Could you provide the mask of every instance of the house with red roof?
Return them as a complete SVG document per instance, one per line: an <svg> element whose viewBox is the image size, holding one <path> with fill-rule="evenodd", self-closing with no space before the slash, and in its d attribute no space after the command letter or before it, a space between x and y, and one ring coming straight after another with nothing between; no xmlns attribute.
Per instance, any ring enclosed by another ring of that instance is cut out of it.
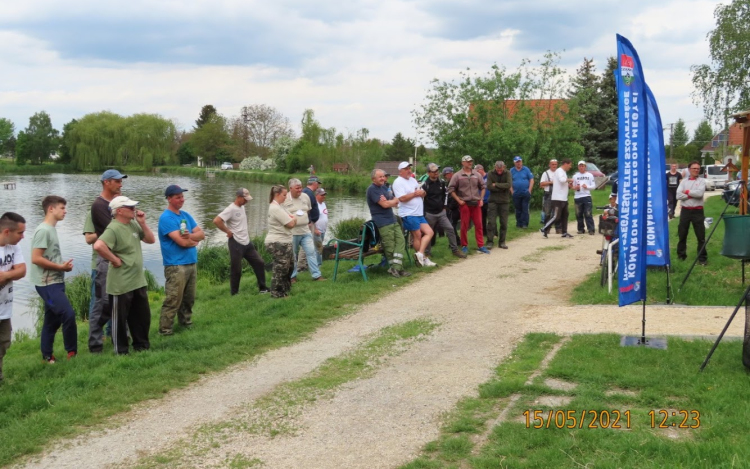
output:
<svg viewBox="0 0 750 469"><path fill-rule="evenodd" d="M733 124L728 131L724 130L713 137L711 141L706 144L701 150L701 159L707 164L713 164L710 162L714 161L714 164L726 164L729 158L733 158L734 161L738 161L739 152L743 139L743 131L739 124ZM723 156L721 153L724 147Z"/></svg>

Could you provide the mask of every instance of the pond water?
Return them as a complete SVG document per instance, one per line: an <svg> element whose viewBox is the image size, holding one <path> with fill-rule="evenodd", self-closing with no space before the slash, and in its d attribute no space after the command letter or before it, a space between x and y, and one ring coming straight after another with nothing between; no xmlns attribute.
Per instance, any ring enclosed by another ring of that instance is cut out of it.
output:
<svg viewBox="0 0 750 469"><path fill-rule="evenodd" d="M47 195L63 196L67 201L67 217L56 225L64 259L74 259L74 271L65 275L70 276L82 273L90 273L91 247L85 243L82 231L86 215L92 203L101 190L100 175L86 174L52 174L27 176L3 176L1 180L16 182L16 189L0 190L0 213L11 211L21 214L27 220L25 237L20 243L27 265L30 266L30 246L35 228L44 219L40 201ZM255 198L245 205L251 237L266 232L269 184L234 181L226 181L220 178L166 175L131 175L123 181L123 194L140 202L139 208L145 212L149 225L156 234L159 215L167 208L163 190L172 183L188 189L183 209L190 213L206 234L206 242L213 244L226 243L226 235L215 227L211 220L234 200L234 194L237 188L246 187ZM329 193L326 201L329 211L329 229L326 237L331 237L331 228L337 221L354 217L370 218L364 195L353 196ZM15 282L14 288L13 327L15 331L33 331L36 318L29 311L29 299L38 296L27 278ZM163 268L158 240L154 245L142 244L145 266L163 285Z"/></svg>

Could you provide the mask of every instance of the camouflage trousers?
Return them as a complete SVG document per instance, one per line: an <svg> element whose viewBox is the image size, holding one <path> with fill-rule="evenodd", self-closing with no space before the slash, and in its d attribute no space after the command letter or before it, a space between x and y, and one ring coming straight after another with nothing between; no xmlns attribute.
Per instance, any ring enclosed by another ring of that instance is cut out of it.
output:
<svg viewBox="0 0 750 469"><path fill-rule="evenodd" d="M164 266L165 282L165 296L161 311L159 333L171 333L172 331L175 316L177 316L180 324L184 326L188 326L192 325L192 310L195 300L197 273L196 263L186 265Z"/></svg>
<svg viewBox="0 0 750 469"><path fill-rule="evenodd" d="M291 276L294 270L294 260L292 243L285 243L273 242L266 244L266 248L273 258L273 263L271 289L271 296L275 298L281 298L289 295L291 288Z"/></svg>

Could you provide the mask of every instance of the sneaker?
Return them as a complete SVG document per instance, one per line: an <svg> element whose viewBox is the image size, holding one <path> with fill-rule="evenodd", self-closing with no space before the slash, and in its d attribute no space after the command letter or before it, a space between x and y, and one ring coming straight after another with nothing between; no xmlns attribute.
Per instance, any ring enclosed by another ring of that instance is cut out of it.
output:
<svg viewBox="0 0 750 469"><path fill-rule="evenodd" d="M56 363L56 359L53 354L49 356L43 356L43 362L45 362L49 364L53 364Z"/></svg>
<svg viewBox="0 0 750 469"><path fill-rule="evenodd" d="M586 233L583 231L578 231L577 234L582 235Z"/></svg>
<svg viewBox="0 0 750 469"><path fill-rule="evenodd" d="M432 261L428 258L426 258L425 257L423 266L426 267L435 267L438 265Z"/></svg>
<svg viewBox="0 0 750 469"><path fill-rule="evenodd" d="M398 269L397 271L394 267L390 267L387 271L390 275L396 278L398 278L402 275L400 275Z"/></svg>
<svg viewBox="0 0 750 469"><path fill-rule="evenodd" d="M463 246L461 249L462 253L466 255L467 253L468 255L468 248L467 246Z"/></svg>
<svg viewBox="0 0 750 469"><path fill-rule="evenodd" d="M574 238L574 236L573 236L568 233L565 233L560 237L565 238Z"/></svg>
<svg viewBox="0 0 750 469"><path fill-rule="evenodd" d="M491 241L487 243L486 242L485 247L489 250L493 249L494 245L492 241Z"/></svg>
<svg viewBox="0 0 750 469"><path fill-rule="evenodd" d="M508 248L507 244L503 243L502 243L498 246L502 249L508 249Z"/></svg>
<svg viewBox="0 0 750 469"><path fill-rule="evenodd" d="M312 279L314 280L312 281L326 281L327 279L321 276L317 278Z"/></svg>
<svg viewBox="0 0 750 469"><path fill-rule="evenodd" d="M261 294L265 294L270 293L270 289L266 288L262 289L260 289L259 292Z"/></svg>
<svg viewBox="0 0 750 469"><path fill-rule="evenodd" d="M399 270L398 273L400 277L408 277L412 274L411 273L404 270Z"/></svg>
<svg viewBox="0 0 750 469"><path fill-rule="evenodd" d="M161 336L171 336L173 335L173 331L171 330L159 330L158 333Z"/></svg>
<svg viewBox="0 0 750 469"><path fill-rule="evenodd" d="M75 351L71 351L67 353L67 359L69 360L76 357L77 356L77 352Z"/></svg>
<svg viewBox="0 0 750 469"><path fill-rule="evenodd" d="M545 233L544 229L540 229L540 233L541 232L543 237L546 238L548 238L548 236L546 232Z"/></svg>
<svg viewBox="0 0 750 469"><path fill-rule="evenodd" d="M479 252L485 254L490 254L490 251L485 247L481 247L476 250Z"/></svg>
<svg viewBox="0 0 750 469"><path fill-rule="evenodd" d="M453 256L460 258L465 258L468 256L462 252L458 250L452 252Z"/></svg>
<svg viewBox="0 0 750 469"><path fill-rule="evenodd" d="M424 256L421 252L417 252L413 255L415 255L416 262L418 266L424 266L425 264L425 260Z"/></svg>

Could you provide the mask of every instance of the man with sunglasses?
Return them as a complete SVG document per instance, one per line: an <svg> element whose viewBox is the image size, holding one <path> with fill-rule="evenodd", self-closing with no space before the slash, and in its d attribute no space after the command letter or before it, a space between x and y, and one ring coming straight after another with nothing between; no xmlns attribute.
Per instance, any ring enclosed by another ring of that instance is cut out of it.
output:
<svg viewBox="0 0 750 469"><path fill-rule="evenodd" d="M703 246L705 242L705 232L703 202L705 190L705 180L700 175L700 164L697 160L689 163L689 177L682 180L677 189L676 198L681 202L681 211L678 229L678 237L677 254L679 259L684 261L687 257L686 244L691 223L697 240L698 262L701 266L707 264L707 253Z"/></svg>
<svg viewBox="0 0 750 469"><path fill-rule="evenodd" d="M101 257L111 264L107 275L106 286L112 317L112 334L115 354L127 354L129 347L126 327L130 332L134 351L144 351L150 348L149 333L151 317L147 288L147 283L144 272L141 242L154 245L156 237L146 223L145 212L135 209L138 202L123 196L118 196L111 201L109 206L114 218L105 231L94 244L94 248Z"/></svg>

